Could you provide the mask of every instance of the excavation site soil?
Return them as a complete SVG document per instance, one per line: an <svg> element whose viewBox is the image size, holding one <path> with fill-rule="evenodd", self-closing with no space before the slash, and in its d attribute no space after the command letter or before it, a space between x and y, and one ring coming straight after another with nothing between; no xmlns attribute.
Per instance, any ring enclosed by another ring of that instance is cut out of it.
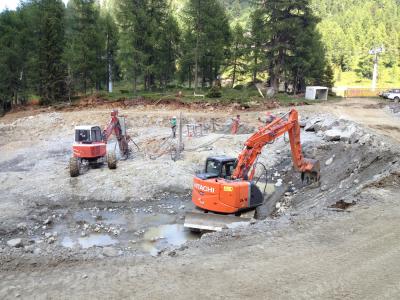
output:
<svg viewBox="0 0 400 300"><path fill-rule="evenodd" d="M168 104L119 106L115 104L89 108L56 110L52 108L27 110L8 114L0 119L0 299L20 298L177 299L281 299L317 298L322 299L372 299L397 298L400 292L400 230L398 224L400 213L400 108L396 105L373 99L348 99L337 101L296 107L301 118L301 143L305 157L319 160L321 165L320 183L308 183L294 170L288 137L284 136L265 146L258 161L266 168L257 168L256 177L265 192L265 202L252 214L250 222L241 222L217 232L192 232L183 226L186 213L196 209L191 201L193 175L202 171L207 157L223 155L237 157L247 140L262 124L267 108L215 107L179 107ZM127 130L132 139L130 156L125 160L120 157L115 139L109 141L107 148L116 149L119 159L117 169L111 170L106 165L82 166L79 177L70 177L68 163L72 153L75 125L106 125L113 107L127 118ZM179 138L171 138L170 120L171 116L182 116L182 135L183 151L179 152ZM239 113L241 118L238 134L231 134L231 121ZM286 114L291 108L282 107L269 110L276 115Z"/></svg>

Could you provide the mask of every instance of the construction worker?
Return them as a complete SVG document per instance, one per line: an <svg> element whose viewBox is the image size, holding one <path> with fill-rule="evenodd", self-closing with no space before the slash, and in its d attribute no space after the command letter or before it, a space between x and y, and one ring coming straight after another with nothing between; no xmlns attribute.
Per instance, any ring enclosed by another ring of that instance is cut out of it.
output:
<svg viewBox="0 0 400 300"><path fill-rule="evenodd" d="M171 120L170 118L170 122L172 131L172 137L175 138L176 138L176 132L177 120L176 116L173 116Z"/></svg>
<svg viewBox="0 0 400 300"><path fill-rule="evenodd" d="M237 114L236 119L232 119L231 135L232 134L237 134L240 122L240 115L238 115Z"/></svg>

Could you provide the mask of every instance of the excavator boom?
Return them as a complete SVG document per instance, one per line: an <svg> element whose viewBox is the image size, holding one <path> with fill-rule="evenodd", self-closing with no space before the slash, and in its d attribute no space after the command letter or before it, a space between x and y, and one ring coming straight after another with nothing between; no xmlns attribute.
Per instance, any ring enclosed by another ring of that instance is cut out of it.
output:
<svg viewBox="0 0 400 300"><path fill-rule="evenodd" d="M255 133L246 141L245 146L238 158L237 166L232 177L236 179L252 180L254 176L254 166L265 145L273 141L287 132L289 136L293 163L296 170L303 173L309 173L310 176L314 176L317 181L319 178L319 166L318 162L303 158L300 136L300 128L298 118L298 113L294 108L287 114L278 118Z"/></svg>

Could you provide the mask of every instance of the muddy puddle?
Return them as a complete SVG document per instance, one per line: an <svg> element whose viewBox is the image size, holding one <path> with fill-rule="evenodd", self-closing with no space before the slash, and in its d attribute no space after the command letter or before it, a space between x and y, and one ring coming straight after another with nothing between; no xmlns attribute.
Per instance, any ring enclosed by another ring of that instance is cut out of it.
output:
<svg viewBox="0 0 400 300"><path fill-rule="evenodd" d="M187 229L181 224L168 224L150 228L144 233L143 240L141 246L144 251L149 253L154 256L157 255L160 250L170 246L179 246L183 245L186 241L198 239L200 235L192 232Z"/></svg>
<svg viewBox="0 0 400 300"><path fill-rule="evenodd" d="M164 211L160 211L154 212L155 206L148 206L144 209L130 208L119 209L111 208L87 208L69 212L64 214L63 217L53 220L49 226L39 235L35 238L47 241L53 237L55 244L61 247L78 251L82 249L91 249L97 247L114 247L118 250L131 251L144 254L157 255L166 248L179 247L188 241L200 238L200 236L183 227L183 220L184 212L182 203L179 203L173 207L169 206L163 206Z"/></svg>
<svg viewBox="0 0 400 300"><path fill-rule="evenodd" d="M114 239L110 236L106 234L90 234L89 236L77 238L78 239L73 239L69 236L65 236L61 241L61 245L64 247L71 248L81 247L79 248L85 249L97 246L108 246L118 244L118 240Z"/></svg>

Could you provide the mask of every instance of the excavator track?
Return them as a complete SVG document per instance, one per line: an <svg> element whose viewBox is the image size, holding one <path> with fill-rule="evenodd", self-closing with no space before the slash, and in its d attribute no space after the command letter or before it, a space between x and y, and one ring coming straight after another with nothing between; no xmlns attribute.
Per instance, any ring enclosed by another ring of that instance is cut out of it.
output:
<svg viewBox="0 0 400 300"><path fill-rule="evenodd" d="M248 224L252 218L244 217L240 217L232 215L225 215L217 214L209 212L210 213L200 212L188 212L185 216L184 227L188 228L192 230L209 231L220 231L224 229L231 228L241 224ZM254 211L252 213L254 216Z"/></svg>

